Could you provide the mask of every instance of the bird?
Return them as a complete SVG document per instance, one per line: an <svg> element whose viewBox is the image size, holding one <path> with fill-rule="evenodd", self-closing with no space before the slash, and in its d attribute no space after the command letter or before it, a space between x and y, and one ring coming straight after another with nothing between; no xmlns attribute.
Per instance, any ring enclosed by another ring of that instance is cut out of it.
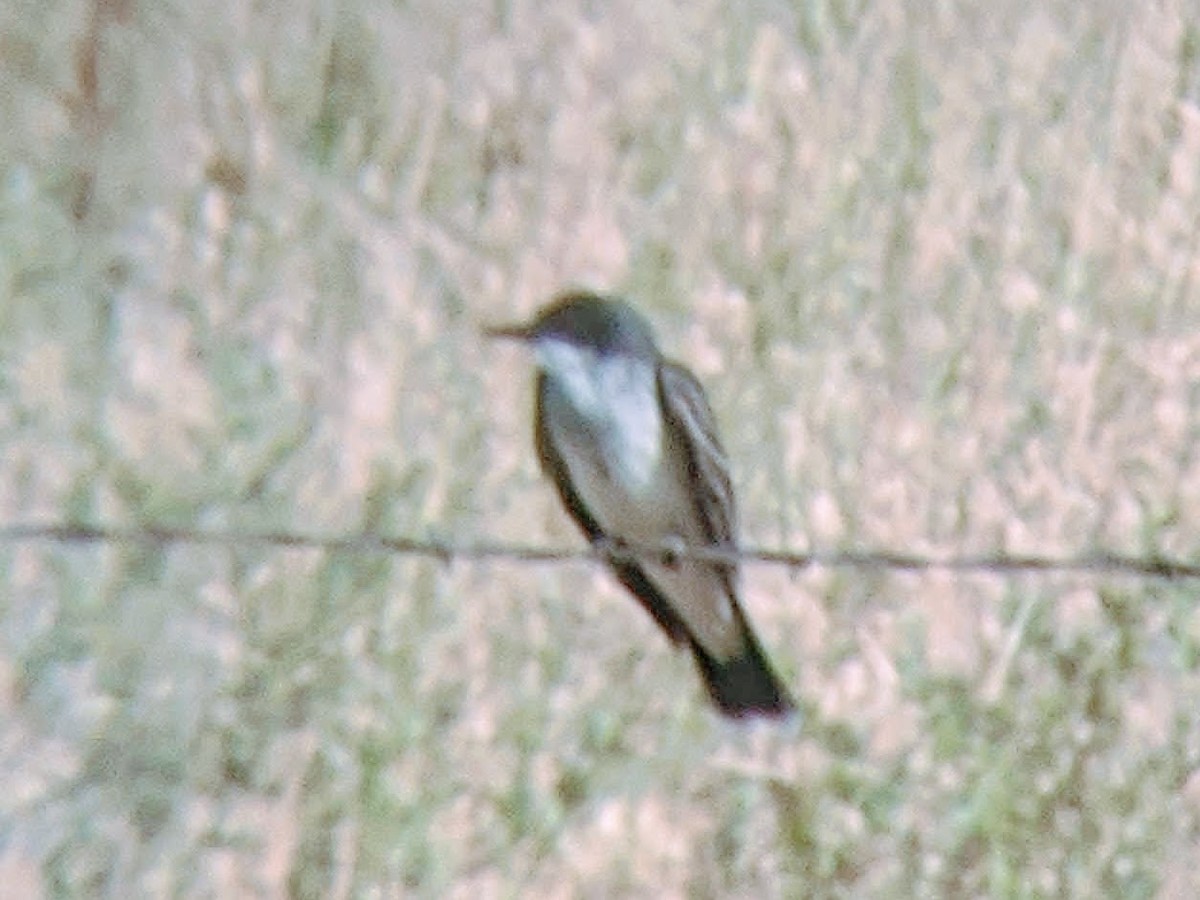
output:
<svg viewBox="0 0 1200 900"><path fill-rule="evenodd" d="M486 335L531 345L536 362L535 445L543 473L552 481L565 508L626 589L638 600L672 644L690 650L710 699L721 714L732 719L790 717L796 703L772 667L740 603L737 588L735 503L728 463L704 389L692 373L660 352L648 321L623 298L575 288L557 295L527 323L487 327Z"/></svg>

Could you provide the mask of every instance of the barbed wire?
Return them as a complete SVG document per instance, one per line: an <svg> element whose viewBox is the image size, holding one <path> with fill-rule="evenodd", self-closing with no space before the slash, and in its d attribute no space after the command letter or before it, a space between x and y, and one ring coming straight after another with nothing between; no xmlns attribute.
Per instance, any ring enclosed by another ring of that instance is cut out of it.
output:
<svg viewBox="0 0 1200 900"><path fill-rule="evenodd" d="M1036 573L1083 573L1119 575L1166 580L1200 579L1200 565L1157 556L1142 558L1101 552L1066 558L1029 555L990 554L932 555L892 551L858 550L800 552L751 548L613 545L578 549L540 547L484 540L467 542L436 538L390 537L366 534L333 537L284 531L255 531L236 529L209 529L161 525L124 526L53 523L19 523L0 526L0 543L47 541L68 544L187 544L220 546L236 549L255 547L317 550L336 553L406 555L433 558L445 564L460 560L504 560L529 563L602 562L624 559L695 559L714 562L776 565L796 571L811 568L844 568L889 570L913 572L942 571L1005 574Z"/></svg>

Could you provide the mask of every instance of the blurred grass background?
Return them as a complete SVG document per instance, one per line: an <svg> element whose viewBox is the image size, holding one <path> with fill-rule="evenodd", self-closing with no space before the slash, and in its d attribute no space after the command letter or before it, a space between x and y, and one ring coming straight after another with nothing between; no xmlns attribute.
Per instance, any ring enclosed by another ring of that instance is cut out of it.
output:
<svg viewBox="0 0 1200 900"><path fill-rule="evenodd" d="M165 524L561 543L579 541L537 470L530 442L530 359L480 341L479 324L526 316L560 287L581 284L628 293L656 324L662 343L707 382L734 463L746 544L775 547L1200 556L1200 12L1192 2L916 3L893 0L403 3L15 2L0 13L0 519ZM709 712L687 659L672 653L641 611L595 567L457 563L257 547L0 544L0 896L504 897L508 896L1181 897L1200 895L1200 618L1193 584L1115 577L744 571L745 602L781 671L813 712L800 730L734 729Z"/></svg>

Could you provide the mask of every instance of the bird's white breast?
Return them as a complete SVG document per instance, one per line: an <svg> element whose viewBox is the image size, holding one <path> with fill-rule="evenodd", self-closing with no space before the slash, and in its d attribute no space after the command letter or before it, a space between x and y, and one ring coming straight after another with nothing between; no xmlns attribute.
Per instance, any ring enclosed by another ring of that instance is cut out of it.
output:
<svg viewBox="0 0 1200 900"><path fill-rule="evenodd" d="M550 340L538 343L537 352L540 365L552 377L572 409L557 411L556 439L578 452L569 455L576 465L597 467L599 472L572 472L575 476L590 480L593 476L613 482L610 486L635 497L646 494L653 486L662 457L663 425L658 396L657 375L653 362L624 355L604 355L592 349L563 341Z"/></svg>

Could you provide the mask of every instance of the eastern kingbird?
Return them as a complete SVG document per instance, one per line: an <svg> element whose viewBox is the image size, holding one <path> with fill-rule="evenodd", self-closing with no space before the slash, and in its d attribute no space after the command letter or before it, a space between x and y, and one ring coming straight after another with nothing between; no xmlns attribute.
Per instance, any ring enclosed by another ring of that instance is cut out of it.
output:
<svg viewBox="0 0 1200 900"><path fill-rule="evenodd" d="M770 665L737 599L735 561L689 558L688 549L733 551L735 544L735 506L726 458L717 436L714 417L700 384L688 370L661 355L647 322L625 301L585 292L569 292L558 297L527 324L489 328L488 335L531 343L537 359L535 442L543 471L552 479L565 506L592 544L605 550L617 578L638 599L673 643L691 649L712 701L729 717L782 716L794 711L794 703Z"/></svg>

